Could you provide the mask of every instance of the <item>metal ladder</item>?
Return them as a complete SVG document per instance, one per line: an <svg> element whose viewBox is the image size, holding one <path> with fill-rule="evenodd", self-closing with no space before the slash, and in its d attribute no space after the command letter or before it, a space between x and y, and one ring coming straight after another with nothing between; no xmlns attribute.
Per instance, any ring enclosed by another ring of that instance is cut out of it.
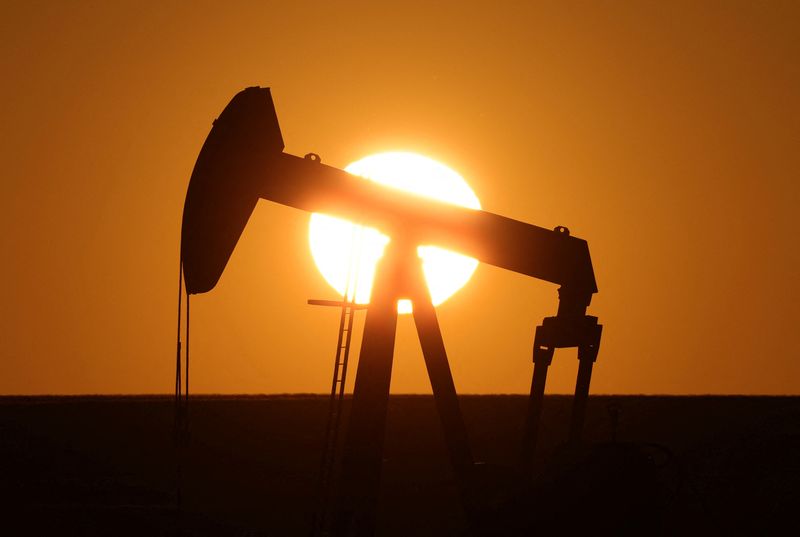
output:
<svg viewBox="0 0 800 537"><path fill-rule="evenodd" d="M357 260L355 275L353 271L354 261L351 257L347 280L341 302L322 300L309 300L309 304L341 307L339 327L330 397L318 483L318 505L312 521L312 536L329 535L330 507L337 450L348 363L350 354L355 310L365 309L366 305L356 304L355 300L357 288L358 274Z"/></svg>

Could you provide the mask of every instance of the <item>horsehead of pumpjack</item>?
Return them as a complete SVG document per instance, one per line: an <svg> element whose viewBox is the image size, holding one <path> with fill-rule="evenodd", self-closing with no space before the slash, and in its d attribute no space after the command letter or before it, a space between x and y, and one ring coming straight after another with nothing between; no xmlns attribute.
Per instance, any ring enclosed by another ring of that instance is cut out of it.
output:
<svg viewBox="0 0 800 537"><path fill-rule="evenodd" d="M597 289L587 243L571 235L565 227L546 229L481 210L463 208L381 186L324 164L313 153L301 158L286 152L269 88L250 87L236 94L214 123L197 159L189 184L183 214L180 254L187 294L206 293L216 285L259 198L307 211L351 219L383 231L396 245L435 245L467 255L487 263L559 285L557 315L545 319L535 332L533 358L535 364L521 458L523 466L530 462L535 445L547 370L556 348L578 347L579 365L569 438L578 442L582 426L593 364L597 355L602 327L585 311ZM391 349L378 341L394 330L394 306L380 308L374 297L382 291L373 287L373 302L368 308L344 457L344 473L348 475L350 502L344 509L350 517L358 517L358 509L370 511L368 498L376 495L388 386L384 380L391 370ZM442 346L444 377L436 379L430 362L428 368L453 463L463 482L468 482L470 457L460 418L451 378ZM425 351L424 325L432 319L435 334L439 334L432 306L415 317L426 357L435 351ZM384 294L390 303L394 297L390 288L397 279L384 278ZM384 259L379 266L376 281L381 279L380 273L392 270ZM424 292L417 299L426 302Z"/></svg>

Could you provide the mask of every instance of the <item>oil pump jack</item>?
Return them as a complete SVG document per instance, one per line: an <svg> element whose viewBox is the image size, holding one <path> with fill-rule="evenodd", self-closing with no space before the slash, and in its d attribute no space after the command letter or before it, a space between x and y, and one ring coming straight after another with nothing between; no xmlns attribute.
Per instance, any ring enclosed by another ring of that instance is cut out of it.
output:
<svg viewBox="0 0 800 537"><path fill-rule="evenodd" d="M473 257L480 261L559 285L557 314L536 327L533 350L534 369L521 453L521 466L528 469L534 452L548 367L557 348L577 347L579 364L568 441L579 442L583 424L592 370L598 351L602 326L585 311L597 289L587 243L571 235L566 227L546 229L481 210L462 208L387 188L322 163L316 154L299 157L286 153L269 88L250 87L238 93L213 124L191 175L183 213L180 257L187 296L210 291L215 286L259 198L300 209L345 218L379 229L392 238L378 266L366 315L349 420L344 445L340 485L335 502L331 532L335 535L373 535L396 329L398 298L412 299L415 322L451 462L468 518L477 529L481 510L474 485L474 463L437 319L416 252L417 244L436 245ZM179 372L175 396L181 396Z"/></svg>

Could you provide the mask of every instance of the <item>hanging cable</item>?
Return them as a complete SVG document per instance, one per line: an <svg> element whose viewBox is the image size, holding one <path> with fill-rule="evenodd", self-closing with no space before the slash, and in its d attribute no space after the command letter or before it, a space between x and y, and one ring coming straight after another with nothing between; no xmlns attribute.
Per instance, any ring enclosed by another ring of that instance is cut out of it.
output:
<svg viewBox="0 0 800 537"><path fill-rule="evenodd" d="M186 311L185 356L185 370L184 393L185 397L184 401L183 418L184 432L186 439L188 439L189 421L189 366L190 364L189 345L190 309L190 295L187 288L186 293Z"/></svg>
<svg viewBox="0 0 800 537"><path fill-rule="evenodd" d="M174 433L176 442L180 433L180 398L182 390L181 385L181 301L183 289L182 282L183 277L182 272L182 261L179 261L179 284L178 295L176 349L175 375L174 422L175 429Z"/></svg>
<svg viewBox="0 0 800 537"><path fill-rule="evenodd" d="M181 402L182 387L181 382L181 302L183 290L183 283L182 258L179 261L179 277L177 317L175 379L174 408L174 424L173 439L175 450L175 506L179 513L182 505L182 460L181 460L183 440L183 424Z"/></svg>

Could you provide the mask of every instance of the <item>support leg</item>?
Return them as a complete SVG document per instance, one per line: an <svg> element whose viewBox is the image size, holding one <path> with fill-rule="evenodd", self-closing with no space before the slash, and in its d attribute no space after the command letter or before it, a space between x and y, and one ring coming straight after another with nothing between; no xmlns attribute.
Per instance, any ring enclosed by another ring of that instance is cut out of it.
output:
<svg viewBox="0 0 800 537"><path fill-rule="evenodd" d="M343 454L341 488L334 520L333 534L337 536L349 536L368 537L375 533L375 515L379 487L396 328L397 311L396 281L397 277L396 262L387 254L379 265L373 287L373 295L367 312L354 390L352 406Z"/></svg>
<svg viewBox="0 0 800 537"><path fill-rule="evenodd" d="M419 267L419 277L413 285L414 292L412 296L413 314L443 432L446 445L461 495L462 504L473 526L477 525L477 515L473 475L474 463L469 444L467 432L462 415L436 314L428 290L421 278L421 267Z"/></svg>

